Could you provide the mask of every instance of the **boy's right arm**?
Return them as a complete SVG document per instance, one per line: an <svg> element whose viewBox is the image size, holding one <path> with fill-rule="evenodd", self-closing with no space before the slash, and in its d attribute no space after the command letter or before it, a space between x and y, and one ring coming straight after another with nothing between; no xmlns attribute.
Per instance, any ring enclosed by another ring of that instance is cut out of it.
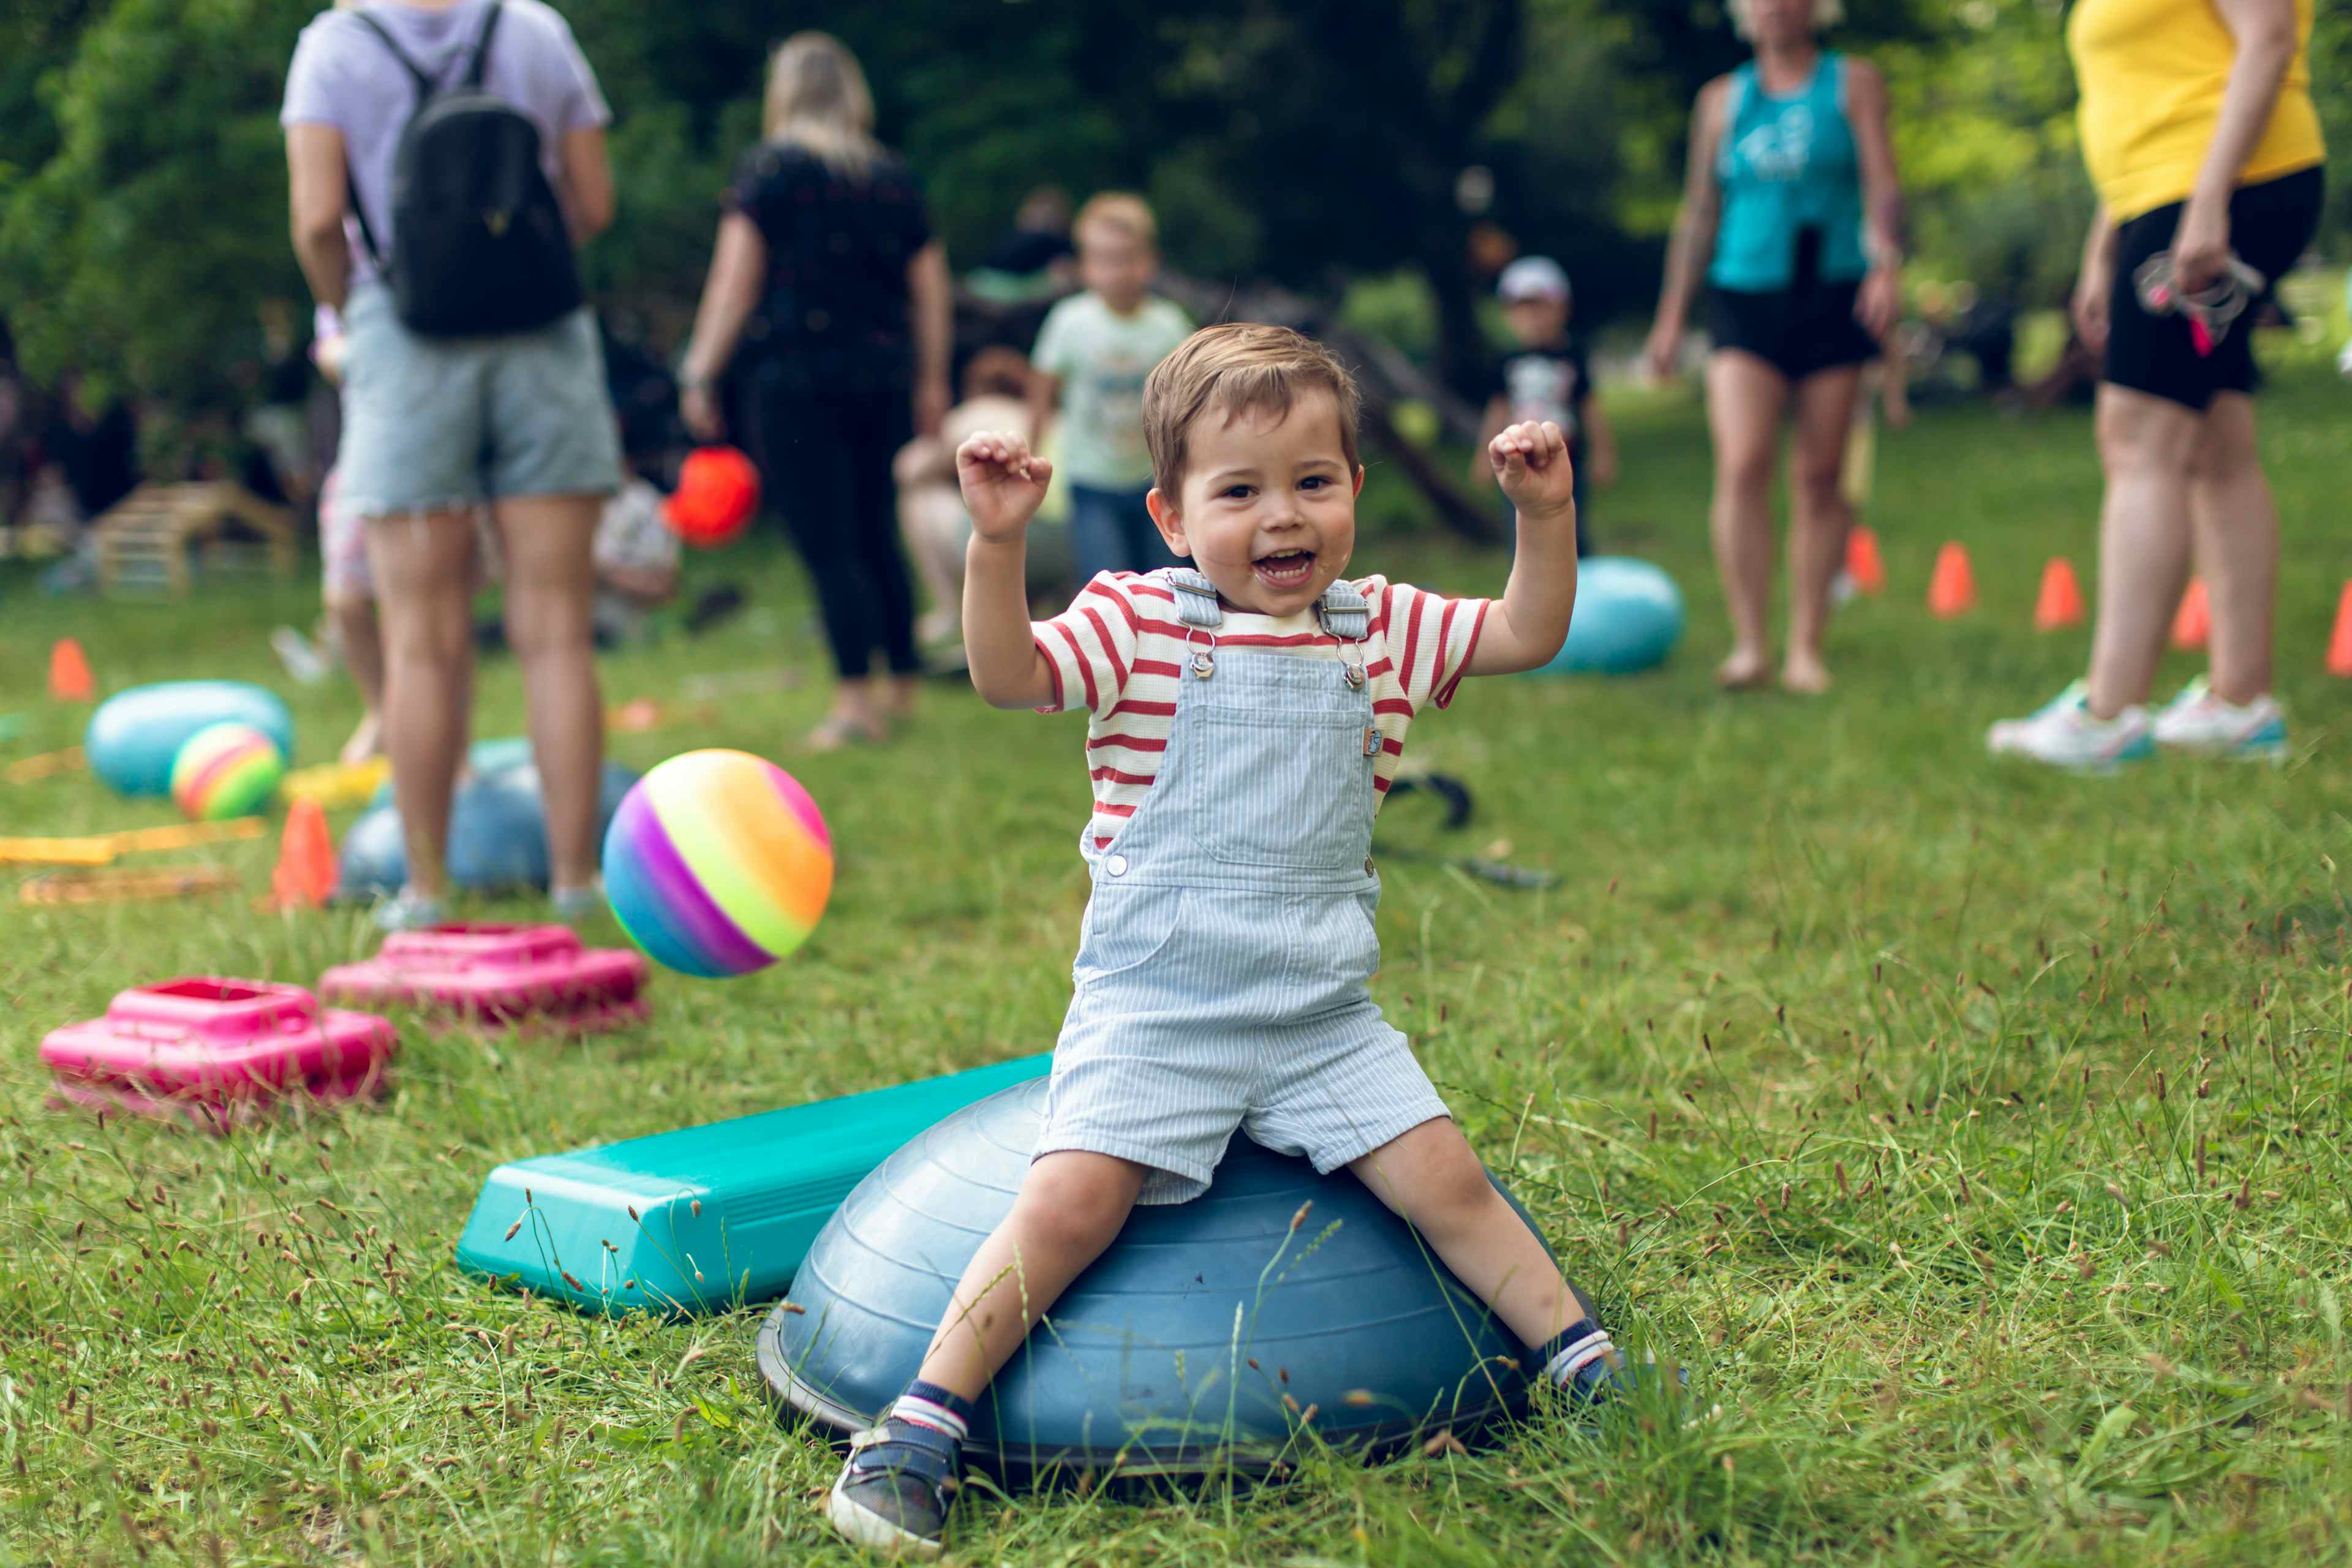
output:
<svg viewBox="0 0 2352 1568"><path fill-rule="evenodd" d="M1025 529L1044 498L1052 466L1031 453L1026 441L1017 435L984 431L962 444L956 459L963 502L974 526L968 548L962 619L969 671L976 691L994 708L1041 708L1055 701L1055 684L1052 668L1037 647L1029 616L1025 580Z"/></svg>

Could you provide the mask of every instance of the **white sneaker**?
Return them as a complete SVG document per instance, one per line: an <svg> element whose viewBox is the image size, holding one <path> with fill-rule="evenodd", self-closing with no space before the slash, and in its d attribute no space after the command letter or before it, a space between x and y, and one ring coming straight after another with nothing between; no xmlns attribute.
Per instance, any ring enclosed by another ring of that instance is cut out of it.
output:
<svg viewBox="0 0 2352 1568"><path fill-rule="evenodd" d="M2027 719L1996 721L1988 731L1987 745L1994 754L2023 757L2054 766L2086 772L2110 772L2124 763L2145 759L2155 752L2151 721L2145 709L2134 704L2108 721L2097 720L2088 711L2086 681L2078 680Z"/></svg>
<svg viewBox="0 0 2352 1568"><path fill-rule="evenodd" d="M269 641L290 677L302 685L315 685L323 681L330 671L327 659L294 627L281 625L271 633Z"/></svg>
<svg viewBox="0 0 2352 1568"><path fill-rule="evenodd" d="M2212 694L2205 677L2189 684L2153 721L2155 742L2168 748L2237 760L2284 762L2288 752L2287 730L2282 708L2267 693L2244 705L2232 704Z"/></svg>

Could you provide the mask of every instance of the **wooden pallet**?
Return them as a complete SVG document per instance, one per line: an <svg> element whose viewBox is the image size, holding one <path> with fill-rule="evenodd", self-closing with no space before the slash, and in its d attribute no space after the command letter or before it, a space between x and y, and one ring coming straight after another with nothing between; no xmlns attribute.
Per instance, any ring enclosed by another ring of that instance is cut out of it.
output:
<svg viewBox="0 0 2352 1568"><path fill-rule="evenodd" d="M231 482L143 485L98 521L100 584L104 593L161 590L177 597L187 593L199 568L207 574L262 574L289 579L297 569L298 547L293 515Z"/></svg>

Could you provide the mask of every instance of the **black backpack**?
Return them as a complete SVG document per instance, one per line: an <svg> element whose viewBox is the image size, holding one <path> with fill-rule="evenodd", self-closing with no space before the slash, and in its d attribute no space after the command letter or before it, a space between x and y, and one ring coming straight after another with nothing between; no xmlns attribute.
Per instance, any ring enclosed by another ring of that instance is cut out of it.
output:
<svg viewBox="0 0 2352 1568"><path fill-rule="evenodd" d="M562 207L541 165L541 139L535 124L515 106L482 89L485 64L502 7L494 0L459 82L444 89L410 58L378 20L362 9L354 13L400 61L416 83L419 100L397 143L391 190L393 244L389 259L383 255L353 186L352 205L368 252L392 290L397 315L422 336L450 337L515 333L543 327L579 308L583 300L573 247Z"/></svg>

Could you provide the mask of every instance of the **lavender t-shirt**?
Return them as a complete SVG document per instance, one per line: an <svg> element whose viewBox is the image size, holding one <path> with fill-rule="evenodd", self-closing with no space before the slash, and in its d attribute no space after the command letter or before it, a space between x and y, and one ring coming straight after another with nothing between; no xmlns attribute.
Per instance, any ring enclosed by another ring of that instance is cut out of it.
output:
<svg viewBox="0 0 2352 1568"><path fill-rule="evenodd" d="M352 15L331 9L304 27L289 66L280 122L334 125L343 135L357 201L364 211L378 247L388 255L392 242L389 193L397 142L418 101L415 81L376 34ZM541 0L507 0L488 52L483 87L519 108L541 131L544 172L560 193L561 139L571 131L606 124L612 117L593 74L562 17ZM481 31L489 0L459 0L440 8L380 0L365 7L417 65L446 87L459 79ZM353 220L347 219L356 283L375 274Z"/></svg>

